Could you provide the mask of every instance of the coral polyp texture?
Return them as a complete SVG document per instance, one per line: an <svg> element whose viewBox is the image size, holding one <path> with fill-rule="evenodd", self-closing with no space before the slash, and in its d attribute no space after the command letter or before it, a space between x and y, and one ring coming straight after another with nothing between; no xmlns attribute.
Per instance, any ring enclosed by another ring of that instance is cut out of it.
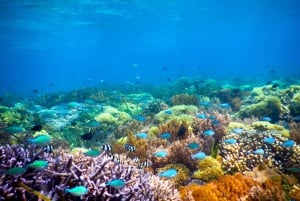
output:
<svg viewBox="0 0 300 201"><path fill-rule="evenodd" d="M281 133L275 130L265 131L259 131L254 130L250 131L244 131L241 134L231 133L223 137L223 139L219 146L219 153L222 157L222 161L225 172L234 172L238 171L240 172L251 171L255 167L264 164L271 168L276 168L282 171L285 171L289 168L296 166L300 163L300 146L296 144L293 140L290 140L282 135ZM231 144L225 139L235 139L236 143Z"/></svg>

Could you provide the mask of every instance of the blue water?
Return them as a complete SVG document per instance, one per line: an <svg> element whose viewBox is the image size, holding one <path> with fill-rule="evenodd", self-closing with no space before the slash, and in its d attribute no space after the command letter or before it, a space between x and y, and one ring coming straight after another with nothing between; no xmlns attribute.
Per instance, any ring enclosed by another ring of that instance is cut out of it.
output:
<svg viewBox="0 0 300 201"><path fill-rule="evenodd" d="M138 83L142 84L165 85L183 76L220 79L232 79L236 78L248 80L265 82L271 79L284 79L288 78L299 79L300 75L300 2L296 0L142 0L89 0L67 1L54 0L48 1L36 0L32 1L2 0L0 4L0 64L1 70L0 93L30 94L33 89L37 89L42 93L70 90L88 86L100 86L104 83L131 85Z"/></svg>

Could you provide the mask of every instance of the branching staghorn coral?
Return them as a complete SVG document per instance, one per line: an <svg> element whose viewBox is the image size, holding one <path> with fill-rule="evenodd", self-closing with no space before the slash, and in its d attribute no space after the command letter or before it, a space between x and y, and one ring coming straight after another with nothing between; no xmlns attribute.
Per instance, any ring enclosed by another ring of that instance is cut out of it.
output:
<svg viewBox="0 0 300 201"><path fill-rule="evenodd" d="M175 187L175 183L169 180L163 180L159 177L154 175L151 175L149 179L150 187L153 192L154 192L154 200L157 201L181 201L180 196L178 191Z"/></svg>
<svg viewBox="0 0 300 201"><path fill-rule="evenodd" d="M141 169L139 169L128 162L117 162L113 161L111 156L104 152L97 157L88 157L78 153L73 156L61 150L52 154L37 151L35 147L25 148L21 146L8 146L0 146L0 156L1 160L0 165L0 200L36 200L36 196L43 200L47 200L46 198L53 200L75 200L74 196L65 192L66 188L71 188L77 186L83 186L88 189L88 193L81 196L81 199L86 200L139 200L152 201L156 200L154 193L151 189L157 188L149 183L150 173L146 173ZM48 161L48 166L38 170L34 170L27 168L29 163L37 159ZM107 185L106 183L114 179L121 179L125 182L125 186L121 188L115 188ZM25 168L25 171L19 173L14 175L6 173L9 169L14 167ZM163 196L160 200L164 200Z"/></svg>

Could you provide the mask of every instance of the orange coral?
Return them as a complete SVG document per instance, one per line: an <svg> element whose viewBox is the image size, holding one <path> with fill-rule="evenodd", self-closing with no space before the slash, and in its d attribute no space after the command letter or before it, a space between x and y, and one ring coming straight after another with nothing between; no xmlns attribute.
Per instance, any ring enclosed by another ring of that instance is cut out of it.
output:
<svg viewBox="0 0 300 201"><path fill-rule="evenodd" d="M202 186L199 186L194 184L180 188L180 192L182 199L187 195L189 191L192 192L192 195L195 201L236 201L243 197L247 196L250 191L252 187L259 186L259 184L252 179L244 176L240 173L237 173L233 175L227 175L223 176L219 179Z"/></svg>

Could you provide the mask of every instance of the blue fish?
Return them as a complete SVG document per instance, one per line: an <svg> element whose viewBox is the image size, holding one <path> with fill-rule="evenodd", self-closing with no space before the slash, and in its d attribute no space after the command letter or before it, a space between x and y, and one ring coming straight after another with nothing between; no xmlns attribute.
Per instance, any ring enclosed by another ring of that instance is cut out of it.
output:
<svg viewBox="0 0 300 201"><path fill-rule="evenodd" d="M169 169L160 173L159 176L167 178L171 178L175 177L178 173L176 169L172 168L173 169Z"/></svg>
<svg viewBox="0 0 300 201"><path fill-rule="evenodd" d="M84 186L75 186L77 187L69 188L65 189L66 192L69 193L74 196L78 196L79 197L88 193L88 189Z"/></svg>
<svg viewBox="0 0 300 201"><path fill-rule="evenodd" d="M167 139L171 138L171 134L169 133L162 133L161 135L160 133L160 138L163 139Z"/></svg>
<svg viewBox="0 0 300 201"><path fill-rule="evenodd" d="M219 106L224 109L230 109L231 107L229 103L221 103Z"/></svg>
<svg viewBox="0 0 300 201"><path fill-rule="evenodd" d="M195 149L199 149L200 147L200 145L198 143L194 142L189 144L188 143L187 147L193 150Z"/></svg>
<svg viewBox="0 0 300 201"><path fill-rule="evenodd" d="M93 128L96 128L100 126L100 123L97 121L93 120L88 122L85 124L85 126Z"/></svg>
<svg viewBox="0 0 300 201"><path fill-rule="evenodd" d="M204 102L200 102L200 105L206 107L210 107L211 106L211 102L207 101L202 101Z"/></svg>
<svg viewBox="0 0 300 201"><path fill-rule="evenodd" d="M253 151L253 154L260 155L264 155L264 150L260 148L261 149L257 149Z"/></svg>
<svg viewBox="0 0 300 201"><path fill-rule="evenodd" d="M207 116L203 113L196 113L195 116L200 119L205 119L206 117Z"/></svg>
<svg viewBox="0 0 300 201"><path fill-rule="evenodd" d="M288 140L284 142L280 145L283 147L289 148L293 146L294 146L295 142L296 141L290 140Z"/></svg>
<svg viewBox="0 0 300 201"><path fill-rule="evenodd" d="M36 137L31 139L27 139L28 142L39 145L44 145L50 143L51 139L51 137L47 135L40 135Z"/></svg>
<svg viewBox="0 0 300 201"><path fill-rule="evenodd" d="M90 150L86 152L84 152L84 155L87 156L91 157L95 157L99 156L101 152L98 150L93 149L91 150Z"/></svg>
<svg viewBox="0 0 300 201"><path fill-rule="evenodd" d="M88 104L89 105L95 105L97 103L95 101L90 99L86 99L85 101L84 99L84 103Z"/></svg>
<svg viewBox="0 0 300 201"><path fill-rule="evenodd" d="M262 118L261 117L261 121L271 122L272 119L270 117L266 116Z"/></svg>
<svg viewBox="0 0 300 201"><path fill-rule="evenodd" d="M265 137L263 140L264 143L267 144L271 145L275 143L275 139L272 137Z"/></svg>
<svg viewBox="0 0 300 201"><path fill-rule="evenodd" d="M26 168L20 167L15 167L11 168L5 171L5 173L9 175L13 175L16 176L17 175L21 175L26 172Z"/></svg>
<svg viewBox="0 0 300 201"><path fill-rule="evenodd" d="M27 167L34 168L32 169L37 169L39 170L47 168L49 163L47 161L43 160L35 160L35 161L27 165Z"/></svg>
<svg viewBox="0 0 300 201"><path fill-rule="evenodd" d="M168 152L164 150L160 150L162 151L158 151L153 154L155 157L164 158L168 155Z"/></svg>
<svg viewBox="0 0 300 201"><path fill-rule="evenodd" d="M137 136L135 137L142 139L147 139L148 138L148 134L144 132L140 132L134 135Z"/></svg>
<svg viewBox="0 0 300 201"><path fill-rule="evenodd" d="M212 130L205 130L203 133L203 135L208 136L212 136L216 133Z"/></svg>
<svg viewBox="0 0 300 201"><path fill-rule="evenodd" d="M221 123L219 121L215 119L215 120L212 121L212 124L215 125L219 125Z"/></svg>
<svg viewBox="0 0 300 201"><path fill-rule="evenodd" d="M300 167L291 167L286 169L289 171L295 173L300 173Z"/></svg>
<svg viewBox="0 0 300 201"><path fill-rule="evenodd" d="M203 152L198 152L198 153L191 155L192 160L193 159L197 159L196 160L200 159L200 160L205 158L206 156L207 155Z"/></svg>
<svg viewBox="0 0 300 201"><path fill-rule="evenodd" d="M133 116L133 120L134 119L139 122L145 122L146 121L146 117L141 115L135 115L137 116Z"/></svg>
<svg viewBox="0 0 300 201"><path fill-rule="evenodd" d="M123 179L114 179L112 180L107 182L106 185L107 186L109 186L119 189L124 187L126 183Z"/></svg>
<svg viewBox="0 0 300 201"><path fill-rule="evenodd" d="M9 133L15 134L20 133L25 131L25 129L19 126L11 126L9 127L3 128L3 130Z"/></svg>
<svg viewBox="0 0 300 201"><path fill-rule="evenodd" d="M230 131L233 133L238 134L242 134L244 129L242 128L235 128Z"/></svg>
<svg viewBox="0 0 300 201"><path fill-rule="evenodd" d="M173 113L172 110L168 109L169 110L165 110L164 113L168 115L171 115Z"/></svg>
<svg viewBox="0 0 300 201"><path fill-rule="evenodd" d="M223 141L227 144L233 145L231 144L236 144L237 142L237 140L233 138L228 138Z"/></svg>

